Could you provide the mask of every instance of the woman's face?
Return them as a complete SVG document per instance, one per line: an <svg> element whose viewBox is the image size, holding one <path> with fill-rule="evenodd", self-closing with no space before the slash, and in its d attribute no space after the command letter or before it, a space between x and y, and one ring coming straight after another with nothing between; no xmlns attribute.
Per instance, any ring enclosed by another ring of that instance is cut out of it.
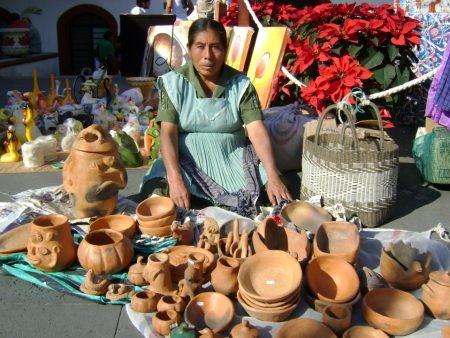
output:
<svg viewBox="0 0 450 338"><path fill-rule="evenodd" d="M189 53L194 67L202 78L208 80L213 81L219 78L221 69L225 61L226 51L217 34L217 33L212 30L208 29L207 30L197 33L193 42L189 49Z"/></svg>

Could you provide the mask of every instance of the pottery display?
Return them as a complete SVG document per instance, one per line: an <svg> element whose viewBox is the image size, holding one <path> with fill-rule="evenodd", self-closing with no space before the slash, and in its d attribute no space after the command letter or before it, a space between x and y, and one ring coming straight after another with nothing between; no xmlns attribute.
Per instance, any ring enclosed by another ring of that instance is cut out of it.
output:
<svg viewBox="0 0 450 338"><path fill-rule="evenodd" d="M108 286L108 290L105 296L108 299L113 301L120 300L130 297L131 297L135 294L134 289L134 287L126 284L121 283L117 283L115 284L111 284Z"/></svg>
<svg viewBox="0 0 450 338"><path fill-rule="evenodd" d="M229 233L233 231L233 228L236 220L238 223L239 234L241 235L244 230L248 233L250 234L257 227L258 223L252 220L248 219L242 219L238 218L236 219L230 220L224 223L220 228L220 237L222 238L226 238L228 234Z"/></svg>
<svg viewBox="0 0 450 338"><path fill-rule="evenodd" d="M121 233L110 229L103 229L93 231L87 234L78 247L78 258L81 266L86 269L93 269L96 274L112 274L123 270L129 265L134 256L134 252L132 244L129 238L125 236Z"/></svg>
<svg viewBox="0 0 450 338"><path fill-rule="evenodd" d="M322 319L323 323L329 327L334 332L338 335L342 335L340 334L350 327L351 323L351 310L346 306L338 305L329 305L324 308L322 312Z"/></svg>
<svg viewBox="0 0 450 338"><path fill-rule="evenodd" d="M190 325L196 327L198 331L207 327L216 333L224 329L234 319L234 308L233 304L229 298L217 292L205 292L197 295L190 301L186 307L185 314L185 321Z"/></svg>
<svg viewBox="0 0 450 338"><path fill-rule="evenodd" d="M138 220L145 221L151 221L166 217L175 213L175 204L169 197L159 196L154 196L146 199L139 203L136 209L136 215Z"/></svg>
<svg viewBox="0 0 450 338"><path fill-rule="evenodd" d="M116 206L118 198L118 190L125 188L127 181L127 173L119 154L117 144L108 132L98 125L92 125L80 132L72 146L70 153L64 163L63 172L63 186L65 191L69 193L74 208L74 212L77 218L81 218L97 216L103 216L112 214Z"/></svg>
<svg viewBox="0 0 450 338"><path fill-rule="evenodd" d="M358 293L360 284L358 276L355 270L351 264L340 258L332 256L320 256L311 260L306 267L306 280L307 286L313 296L319 299L333 303L344 303L349 301L355 297Z"/></svg>
<svg viewBox="0 0 450 338"><path fill-rule="evenodd" d="M410 243L404 243L402 240L395 243L389 243L386 249L382 247L380 259L380 271L385 280L393 287L403 290L413 290L419 287L426 282L428 278L431 260L431 252L419 253L418 249L412 247Z"/></svg>
<svg viewBox="0 0 450 338"><path fill-rule="evenodd" d="M259 336L259 332L257 328L249 323L248 320L244 319L243 318L242 323L235 325L232 329L230 333L230 338L258 338Z"/></svg>
<svg viewBox="0 0 450 338"><path fill-rule="evenodd" d="M201 227L202 231L198 240L197 247L206 249L214 254L217 250L217 245L220 238L219 230L219 226L217 222L214 218L202 215L198 217L198 220L202 221L203 223Z"/></svg>
<svg viewBox="0 0 450 338"><path fill-rule="evenodd" d="M31 228L31 223L27 223L19 226L0 235L0 255L4 255L13 253L18 252L27 251L27 244Z"/></svg>
<svg viewBox="0 0 450 338"><path fill-rule="evenodd" d="M358 292L354 298L346 302L336 303L321 300L317 298L311 294L307 287L303 287L305 288L302 288L302 294L311 308L320 313L322 313L324 308L329 305L333 305L337 304L341 306L345 306L349 308L351 310L356 303L361 299L361 292Z"/></svg>
<svg viewBox="0 0 450 338"><path fill-rule="evenodd" d="M249 241L249 231L245 229L241 230L240 227L241 223L239 219L235 219L228 223L230 224L230 231L227 233L226 238L216 238L216 244L219 257L223 256L227 257L231 257L235 258L241 263L248 257L253 256L253 251L251 247L251 243Z"/></svg>
<svg viewBox="0 0 450 338"><path fill-rule="evenodd" d="M342 338L389 338L389 336L382 331L369 326L353 326L348 329L343 333Z"/></svg>
<svg viewBox="0 0 450 338"><path fill-rule="evenodd" d="M328 255L335 256L343 259L353 265L357 260L360 248L360 238L358 226L354 223L346 222L331 221L322 223L318 228L314 237L313 244L313 251L314 257L318 257Z"/></svg>
<svg viewBox="0 0 450 338"><path fill-rule="evenodd" d="M101 217L95 220L90 224L89 231L92 231L102 229L111 229L120 232L129 238L132 239L136 229L136 222L131 216L122 214L118 214L114 215L110 215Z"/></svg>
<svg viewBox="0 0 450 338"><path fill-rule="evenodd" d="M164 294L168 294L173 292L174 290L172 283L169 261L169 256L165 253L155 253L148 256L147 264L144 270L144 278L150 285L148 289L157 293Z"/></svg>
<svg viewBox="0 0 450 338"><path fill-rule="evenodd" d="M362 307L364 317L368 324L376 328L378 328L391 335L407 335L417 330L420 326L424 318L424 307L422 303L410 293L396 289L384 288L379 288L371 291L364 296Z"/></svg>
<svg viewBox="0 0 450 338"><path fill-rule="evenodd" d="M222 257L218 259L216 267L211 274L211 283L215 291L223 294L227 296L235 295L239 287L237 278L240 265L239 261L235 258L222 256Z"/></svg>
<svg viewBox="0 0 450 338"><path fill-rule="evenodd" d="M146 263L143 262L143 258L142 256L138 256L137 261L136 263L130 266L127 276L128 276L128 280L135 285L141 286L146 285L148 284L143 275L145 267L146 267Z"/></svg>
<svg viewBox="0 0 450 338"><path fill-rule="evenodd" d="M72 265L76 258L76 249L74 241L71 234L71 227L66 216L59 214L50 214L36 217L32 222L27 243L27 259L33 266L42 271L51 272L61 271Z"/></svg>
<svg viewBox="0 0 450 338"><path fill-rule="evenodd" d="M185 308L185 303L182 297L181 297L177 295L163 295L159 300L157 304L157 311L175 310L175 311L182 314Z"/></svg>
<svg viewBox="0 0 450 338"><path fill-rule="evenodd" d="M297 201L287 205L281 210L280 214L281 218L287 222L293 223L297 228L306 230L315 233L320 224L327 221L331 221L332 219L331 215L323 208L314 205L303 201Z"/></svg>
<svg viewBox="0 0 450 338"><path fill-rule="evenodd" d="M148 313L156 311L158 301L161 297L154 292L147 290L143 290L145 291L140 291L134 294L132 297L130 304L131 307L134 311L142 313Z"/></svg>
<svg viewBox="0 0 450 338"><path fill-rule="evenodd" d="M109 285L111 284L109 280L105 278L101 278L100 276L96 275L92 269L89 269L86 274L86 277L84 283L80 285L80 291L87 294L98 295L103 295L107 293Z"/></svg>
<svg viewBox="0 0 450 338"><path fill-rule="evenodd" d="M168 311L157 312L152 318L152 326L155 331L160 334L166 336L170 334L171 328L175 326L181 322L181 318L179 313L173 310L166 310Z"/></svg>
<svg viewBox="0 0 450 338"><path fill-rule="evenodd" d="M450 320L450 271L434 271L429 274L429 279L428 283L422 285L422 296L421 298L427 309L432 315L433 317L444 320Z"/></svg>
<svg viewBox="0 0 450 338"><path fill-rule="evenodd" d="M305 338L337 338L333 331L321 322L311 319L296 318L288 321L280 327L276 333L275 338L296 338L300 337Z"/></svg>

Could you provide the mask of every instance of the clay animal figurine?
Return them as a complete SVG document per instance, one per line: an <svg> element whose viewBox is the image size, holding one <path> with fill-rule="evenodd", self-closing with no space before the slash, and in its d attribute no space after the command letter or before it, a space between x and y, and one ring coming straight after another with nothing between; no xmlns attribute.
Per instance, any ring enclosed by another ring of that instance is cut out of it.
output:
<svg viewBox="0 0 450 338"><path fill-rule="evenodd" d="M203 282L203 263L205 259L205 255L198 253L188 255L188 265L184 273L184 278L178 282L179 294L182 298L186 298L190 300L198 293L202 286Z"/></svg>
<svg viewBox="0 0 450 338"><path fill-rule="evenodd" d="M85 293L95 295L102 295L107 293L110 282L108 279L102 278L96 274L94 272L92 269L89 269L86 274L86 278L84 283L80 285L80 290Z"/></svg>
<svg viewBox="0 0 450 338"><path fill-rule="evenodd" d="M20 140L18 138L15 133L15 128L11 124L8 128L6 135L6 141L4 142L4 146L6 150L6 153L1 155L0 158L0 162L16 162L20 161L21 157L19 150L21 146Z"/></svg>
<svg viewBox="0 0 450 338"><path fill-rule="evenodd" d="M33 139L33 129L35 125L35 119L34 121L35 116L34 111L30 104L28 104L22 109L23 113L24 117L23 116L22 123L24 124L25 128L25 135L28 142L32 141Z"/></svg>

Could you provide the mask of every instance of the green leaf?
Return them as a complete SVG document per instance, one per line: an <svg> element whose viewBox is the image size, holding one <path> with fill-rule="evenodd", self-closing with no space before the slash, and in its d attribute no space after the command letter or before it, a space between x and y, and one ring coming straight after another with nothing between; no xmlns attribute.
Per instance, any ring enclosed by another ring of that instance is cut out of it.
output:
<svg viewBox="0 0 450 338"><path fill-rule="evenodd" d="M373 37L371 40L375 46L378 46L379 45L379 41L378 37Z"/></svg>
<svg viewBox="0 0 450 338"><path fill-rule="evenodd" d="M372 69L382 64L384 58L384 54L380 51L377 50L373 48L368 48L367 51L367 55L360 60L360 64L364 67L368 69Z"/></svg>
<svg viewBox="0 0 450 338"><path fill-rule="evenodd" d="M388 52L389 58L391 62L398 56L399 52L399 48L392 44L389 44L388 47Z"/></svg>
<svg viewBox="0 0 450 338"><path fill-rule="evenodd" d="M374 71L373 72L372 78L374 78L381 85L383 90L387 90L393 81L396 75L396 70L394 66L390 64L389 64L382 68L378 69Z"/></svg>
<svg viewBox="0 0 450 338"><path fill-rule="evenodd" d="M344 46L342 46L335 48L331 49L332 52L337 55L340 55L341 51L343 47Z"/></svg>
<svg viewBox="0 0 450 338"><path fill-rule="evenodd" d="M348 51L350 55L356 58L356 57L359 52L363 47L363 45L350 44L348 48Z"/></svg>
<svg viewBox="0 0 450 338"><path fill-rule="evenodd" d="M403 84L409 81L412 71L407 67L403 65L397 65L399 66L395 66L396 79L395 80L393 83L393 86L398 86Z"/></svg>

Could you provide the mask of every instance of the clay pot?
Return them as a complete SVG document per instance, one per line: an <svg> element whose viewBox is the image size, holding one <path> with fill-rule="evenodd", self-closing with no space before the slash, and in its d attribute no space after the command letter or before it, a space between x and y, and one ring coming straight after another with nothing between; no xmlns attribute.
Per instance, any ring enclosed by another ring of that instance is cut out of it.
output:
<svg viewBox="0 0 450 338"><path fill-rule="evenodd" d="M268 250L257 253L246 259L244 263L242 264L238 274L239 289L246 293L249 297L259 302L272 303L282 301L301 288L302 272L299 262L286 252L275 250Z"/></svg>
<svg viewBox="0 0 450 338"><path fill-rule="evenodd" d="M374 327L378 328L391 335L407 335L417 330L422 323L424 316L424 307L422 303L412 295L406 292L397 289L383 288L371 290L364 298L362 307L364 317L368 324Z"/></svg>
<svg viewBox="0 0 450 338"><path fill-rule="evenodd" d="M146 285L148 284L145 279L143 275L146 264L147 263L143 263L143 257L139 256L136 263L130 266L129 270L128 271L128 280L135 285L141 286Z"/></svg>
<svg viewBox="0 0 450 338"><path fill-rule="evenodd" d="M143 221L151 221L165 217L166 217L175 213L175 205L173 201L169 197L159 196L155 196L146 199L139 203L136 209L136 213L138 220Z"/></svg>
<svg viewBox="0 0 450 338"><path fill-rule="evenodd" d="M119 214L114 215L110 215L99 218L94 221L90 224L89 231L92 231L102 229L110 229L115 230L123 234L129 238L132 239L136 229L136 222L131 216L127 215Z"/></svg>
<svg viewBox="0 0 450 338"><path fill-rule="evenodd" d="M149 290L162 294L168 294L174 292L170 270L169 261L169 256L164 253L154 253L156 254L151 254L148 258L147 264L144 270L144 277L146 281L150 284Z"/></svg>
<svg viewBox="0 0 450 338"><path fill-rule="evenodd" d="M130 304L131 307L134 311L142 313L148 313L156 311L157 307L158 299L160 298L157 294L153 292L148 290L143 290L145 291L140 291L133 295Z"/></svg>
<svg viewBox="0 0 450 338"><path fill-rule="evenodd" d="M378 329L373 328L369 326L353 326L348 329L343 333L342 338L389 338L389 336L387 335L382 331Z"/></svg>
<svg viewBox="0 0 450 338"><path fill-rule="evenodd" d="M350 309L346 306L336 305L328 305L323 309L322 316L322 322L326 325L331 329L338 335L339 335L351 326L351 313Z"/></svg>
<svg viewBox="0 0 450 338"><path fill-rule="evenodd" d="M92 125L79 133L65 162L63 170L63 187L70 195L74 210L75 215L79 218L110 215L116 207L118 196L118 190L125 188L127 181L127 173L119 154L117 144L110 135L100 125Z"/></svg>
<svg viewBox="0 0 450 338"><path fill-rule="evenodd" d="M238 280L237 278L240 264L238 260L230 257L222 256L218 261L216 267L211 274L211 283L215 291L223 294L227 296L235 295L239 287Z"/></svg>
<svg viewBox="0 0 450 338"><path fill-rule="evenodd" d="M150 231L155 229L164 228L170 227L175 219L176 219L176 214L175 212L173 213L168 215L157 219L146 221L144 221L138 218L139 228L140 226L141 231L143 231L142 229L148 230Z"/></svg>
<svg viewBox="0 0 450 338"><path fill-rule="evenodd" d="M325 307L332 305L346 306L347 307L351 310L354 305L359 301L361 297L361 293L359 291L357 294L354 298L349 301L341 303L334 303L322 300L320 300L316 298L310 293L306 287L302 289L302 293L307 302L310 306L311 308L320 313L322 313Z"/></svg>
<svg viewBox="0 0 450 338"><path fill-rule="evenodd" d="M170 334L172 326L181 322L181 318L179 313L173 310L169 310L167 311L157 312L152 318L152 326L155 331L160 334L166 336Z"/></svg>
<svg viewBox="0 0 450 338"><path fill-rule="evenodd" d="M306 267L306 283L313 296L321 300L324 300L331 303L344 303L349 301L355 297L358 294L360 285L358 276L352 265L340 258L332 256L323 256L312 259Z"/></svg>
<svg viewBox="0 0 450 338"><path fill-rule="evenodd" d="M355 263L358 257L360 246L360 237L358 228L356 224L348 222L325 222L320 225L315 234L313 244L313 249L314 257L318 257L328 255L335 256L343 259L351 264Z"/></svg>
<svg viewBox="0 0 450 338"><path fill-rule="evenodd" d="M297 291L290 296L284 300L276 303L264 303L253 300L253 299L240 290L239 291L240 297L243 302L249 307L250 307L254 310L258 310L271 311L275 312L276 311L280 312L292 307L293 305L298 304L301 297L301 291Z"/></svg>
<svg viewBox="0 0 450 338"><path fill-rule="evenodd" d="M426 307L429 312L436 318L444 320L450 320L450 271L435 271L430 274L428 283L422 285L422 300Z"/></svg>
<svg viewBox="0 0 450 338"><path fill-rule="evenodd" d="M299 229L303 229L315 233L318 227L324 222L333 220L331 216L325 209L311 204L303 201L297 201L292 203L285 206L282 210L280 214L281 218L287 222L290 222L296 225Z"/></svg>
<svg viewBox="0 0 450 338"><path fill-rule="evenodd" d="M146 228L139 225L139 229L143 234L151 236L165 237L170 236L171 232L171 227L170 225L162 227L150 228Z"/></svg>
<svg viewBox="0 0 450 338"><path fill-rule="evenodd" d="M162 297L161 297L157 305L157 311L162 311L173 310L179 313L183 313L183 312L185 308L185 304L184 299L177 295L166 295Z"/></svg>
<svg viewBox="0 0 450 338"><path fill-rule="evenodd" d="M299 318L290 320L280 327L275 336L275 338L295 338L299 337L306 338L338 338L327 326L323 324L318 321L311 319L307 319Z"/></svg>
<svg viewBox="0 0 450 338"><path fill-rule="evenodd" d="M71 233L71 227L66 216L58 214L51 214L37 217L31 222L31 227L27 244L27 257L29 262L35 267L40 270L48 272L62 271L72 265L76 258L76 248Z"/></svg>
<svg viewBox="0 0 450 338"><path fill-rule="evenodd" d="M412 247L410 243L405 243L401 241L394 243L389 243L387 249L381 248L380 265L380 271L386 281L394 287L403 290L413 290L421 286L428 278L431 259L431 253L429 252L422 254L419 253L417 249Z"/></svg>
<svg viewBox="0 0 450 338"><path fill-rule="evenodd" d="M233 304L229 298L217 292L206 292L196 295L188 304L185 311L185 321L190 325L195 327L199 330L207 327L216 333L224 329L232 320L234 316L234 308Z"/></svg>
<svg viewBox="0 0 450 338"><path fill-rule="evenodd" d="M230 333L230 337L233 338L258 338L259 336L259 332L257 328L251 325L248 321L248 320L244 319L241 323L233 327Z"/></svg>
<svg viewBox="0 0 450 338"><path fill-rule="evenodd" d="M134 251L130 239L119 232L109 229L103 229L89 232L81 242L78 249L78 258L81 266L86 269L91 269L98 274L112 274L123 270L129 265L134 255Z"/></svg>

